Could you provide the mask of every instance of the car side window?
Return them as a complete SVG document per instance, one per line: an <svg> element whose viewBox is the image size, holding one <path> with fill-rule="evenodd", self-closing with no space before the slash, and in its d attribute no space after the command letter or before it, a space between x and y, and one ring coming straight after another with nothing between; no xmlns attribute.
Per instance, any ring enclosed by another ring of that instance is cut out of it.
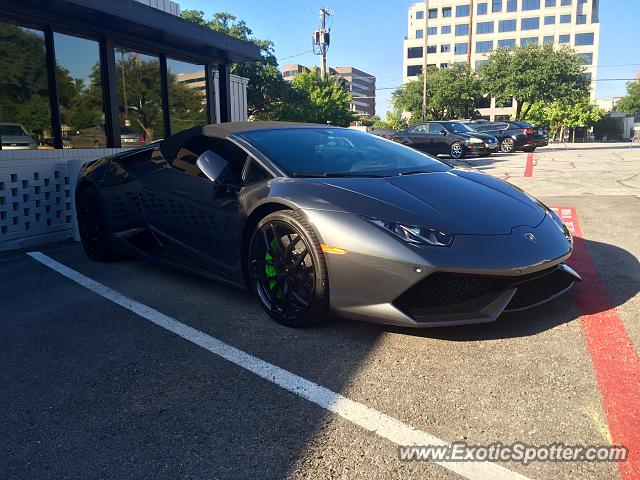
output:
<svg viewBox="0 0 640 480"><path fill-rule="evenodd" d="M271 178L273 177L253 158L249 158L246 165L245 169L244 178L244 185L247 186L259 183Z"/></svg>
<svg viewBox="0 0 640 480"><path fill-rule="evenodd" d="M510 127L510 125L506 123L502 122L503 123L497 123L495 129L496 130L508 130Z"/></svg>
<svg viewBox="0 0 640 480"><path fill-rule="evenodd" d="M206 178L199 168L196 163L199 156L207 150L209 150L223 157L229 164L229 169L223 178L219 179L224 183L228 183L234 185L240 185L242 180L242 172L249 155L239 147L230 141L225 139L214 137L201 136L189 137L178 151L176 157L172 163L172 167L189 175Z"/></svg>
<svg viewBox="0 0 640 480"><path fill-rule="evenodd" d="M489 131L497 129L496 128L494 124L481 124L477 126L476 126L475 130L480 133Z"/></svg>
<svg viewBox="0 0 640 480"><path fill-rule="evenodd" d="M416 125L410 129L410 133L417 133L422 134L427 133L427 126L425 125Z"/></svg>
<svg viewBox="0 0 640 480"><path fill-rule="evenodd" d="M440 135L443 129L444 131L445 129L442 125L435 123L431 123L430 125L429 123L429 128L428 133L434 135Z"/></svg>

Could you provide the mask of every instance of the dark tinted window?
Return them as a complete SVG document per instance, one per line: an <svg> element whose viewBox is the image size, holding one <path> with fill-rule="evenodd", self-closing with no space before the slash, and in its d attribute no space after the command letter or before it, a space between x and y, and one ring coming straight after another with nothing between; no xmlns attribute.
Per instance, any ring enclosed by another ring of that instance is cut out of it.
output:
<svg viewBox="0 0 640 480"><path fill-rule="evenodd" d="M11 136L23 136L27 135L23 127L19 125L5 124L0 124L0 135Z"/></svg>
<svg viewBox="0 0 640 480"><path fill-rule="evenodd" d="M444 171L450 168L428 156L394 142L366 133L348 129L319 127L317 128L294 128L250 131L241 135L290 175L318 175L327 174L351 176L369 175L392 176L406 170Z"/></svg>
<svg viewBox="0 0 640 480"><path fill-rule="evenodd" d="M245 172L244 179L244 185L250 185L264 181L272 177L255 159L251 158L248 162Z"/></svg>

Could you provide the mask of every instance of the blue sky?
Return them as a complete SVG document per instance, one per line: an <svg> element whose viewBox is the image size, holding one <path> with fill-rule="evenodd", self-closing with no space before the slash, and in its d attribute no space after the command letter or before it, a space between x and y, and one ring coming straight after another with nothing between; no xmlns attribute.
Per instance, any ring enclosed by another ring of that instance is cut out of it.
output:
<svg viewBox="0 0 640 480"><path fill-rule="evenodd" d="M322 5L332 9L336 14L327 21L332 28L332 44L328 53L328 65L333 66L353 66L377 76L377 114L384 116L393 87L399 86L402 82L403 39L407 32L407 8L414 1L398 0L335 0L322 3L304 0L180 0L181 9L202 9L208 18L215 11L227 11L246 21L256 37L273 40L280 65L299 63L306 65L319 65L319 57L307 52L311 49L311 33L319 25L318 12ZM640 0L601 0L600 11L601 30L598 75L600 79L620 79L633 78L640 67L639 32ZM625 94L625 81L598 81L596 94L598 98L610 98Z"/></svg>

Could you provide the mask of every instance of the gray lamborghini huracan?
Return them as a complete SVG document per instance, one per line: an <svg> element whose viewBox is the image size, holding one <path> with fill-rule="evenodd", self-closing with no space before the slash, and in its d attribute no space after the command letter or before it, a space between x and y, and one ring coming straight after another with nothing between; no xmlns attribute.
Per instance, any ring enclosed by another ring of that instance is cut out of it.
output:
<svg viewBox="0 0 640 480"><path fill-rule="evenodd" d="M266 312L279 322L291 326L307 326L326 319L330 311L349 318L412 327L454 325L494 321L503 311L530 308L564 293L581 277L563 262L572 254L572 236L558 217L543 204L512 185L476 171L455 168L405 146L355 130L308 124L250 122L219 124L193 128L156 143L93 161L83 167L75 195L81 240L89 257L98 261L112 260L123 252L251 289Z"/></svg>

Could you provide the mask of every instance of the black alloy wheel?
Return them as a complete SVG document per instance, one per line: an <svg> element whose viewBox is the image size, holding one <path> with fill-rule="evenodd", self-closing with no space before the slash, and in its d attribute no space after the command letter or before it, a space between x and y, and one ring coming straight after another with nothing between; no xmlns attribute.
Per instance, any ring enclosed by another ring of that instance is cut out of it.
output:
<svg viewBox="0 0 640 480"><path fill-rule="evenodd" d="M455 159L460 159L464 157L465 155L465 149L461 142L455 142L451 144L450 149L450 156Z"/></svg>
<svg viewBox="0 0 640 480"><path fill-rule="evenodd" d="M326 267L320 245L313 231L301 213L292 211L283 211L270 214L259 223L251 239L248 259L249 263L248 268L251 285L265 311L278 322L288 326L299 327L313 325L325 319L328 313L328 285Z"/></svg>
<svg viewBox="0 0 640 480"><path fill-rule="evenodd" d="M115 254L105 215L103 210L98 192L93 188L89 187L80 192L77 198L77 203L76 207L78 226L82 244L86 253L92 260L99 261L109 261L115 259Z"/></svg>

